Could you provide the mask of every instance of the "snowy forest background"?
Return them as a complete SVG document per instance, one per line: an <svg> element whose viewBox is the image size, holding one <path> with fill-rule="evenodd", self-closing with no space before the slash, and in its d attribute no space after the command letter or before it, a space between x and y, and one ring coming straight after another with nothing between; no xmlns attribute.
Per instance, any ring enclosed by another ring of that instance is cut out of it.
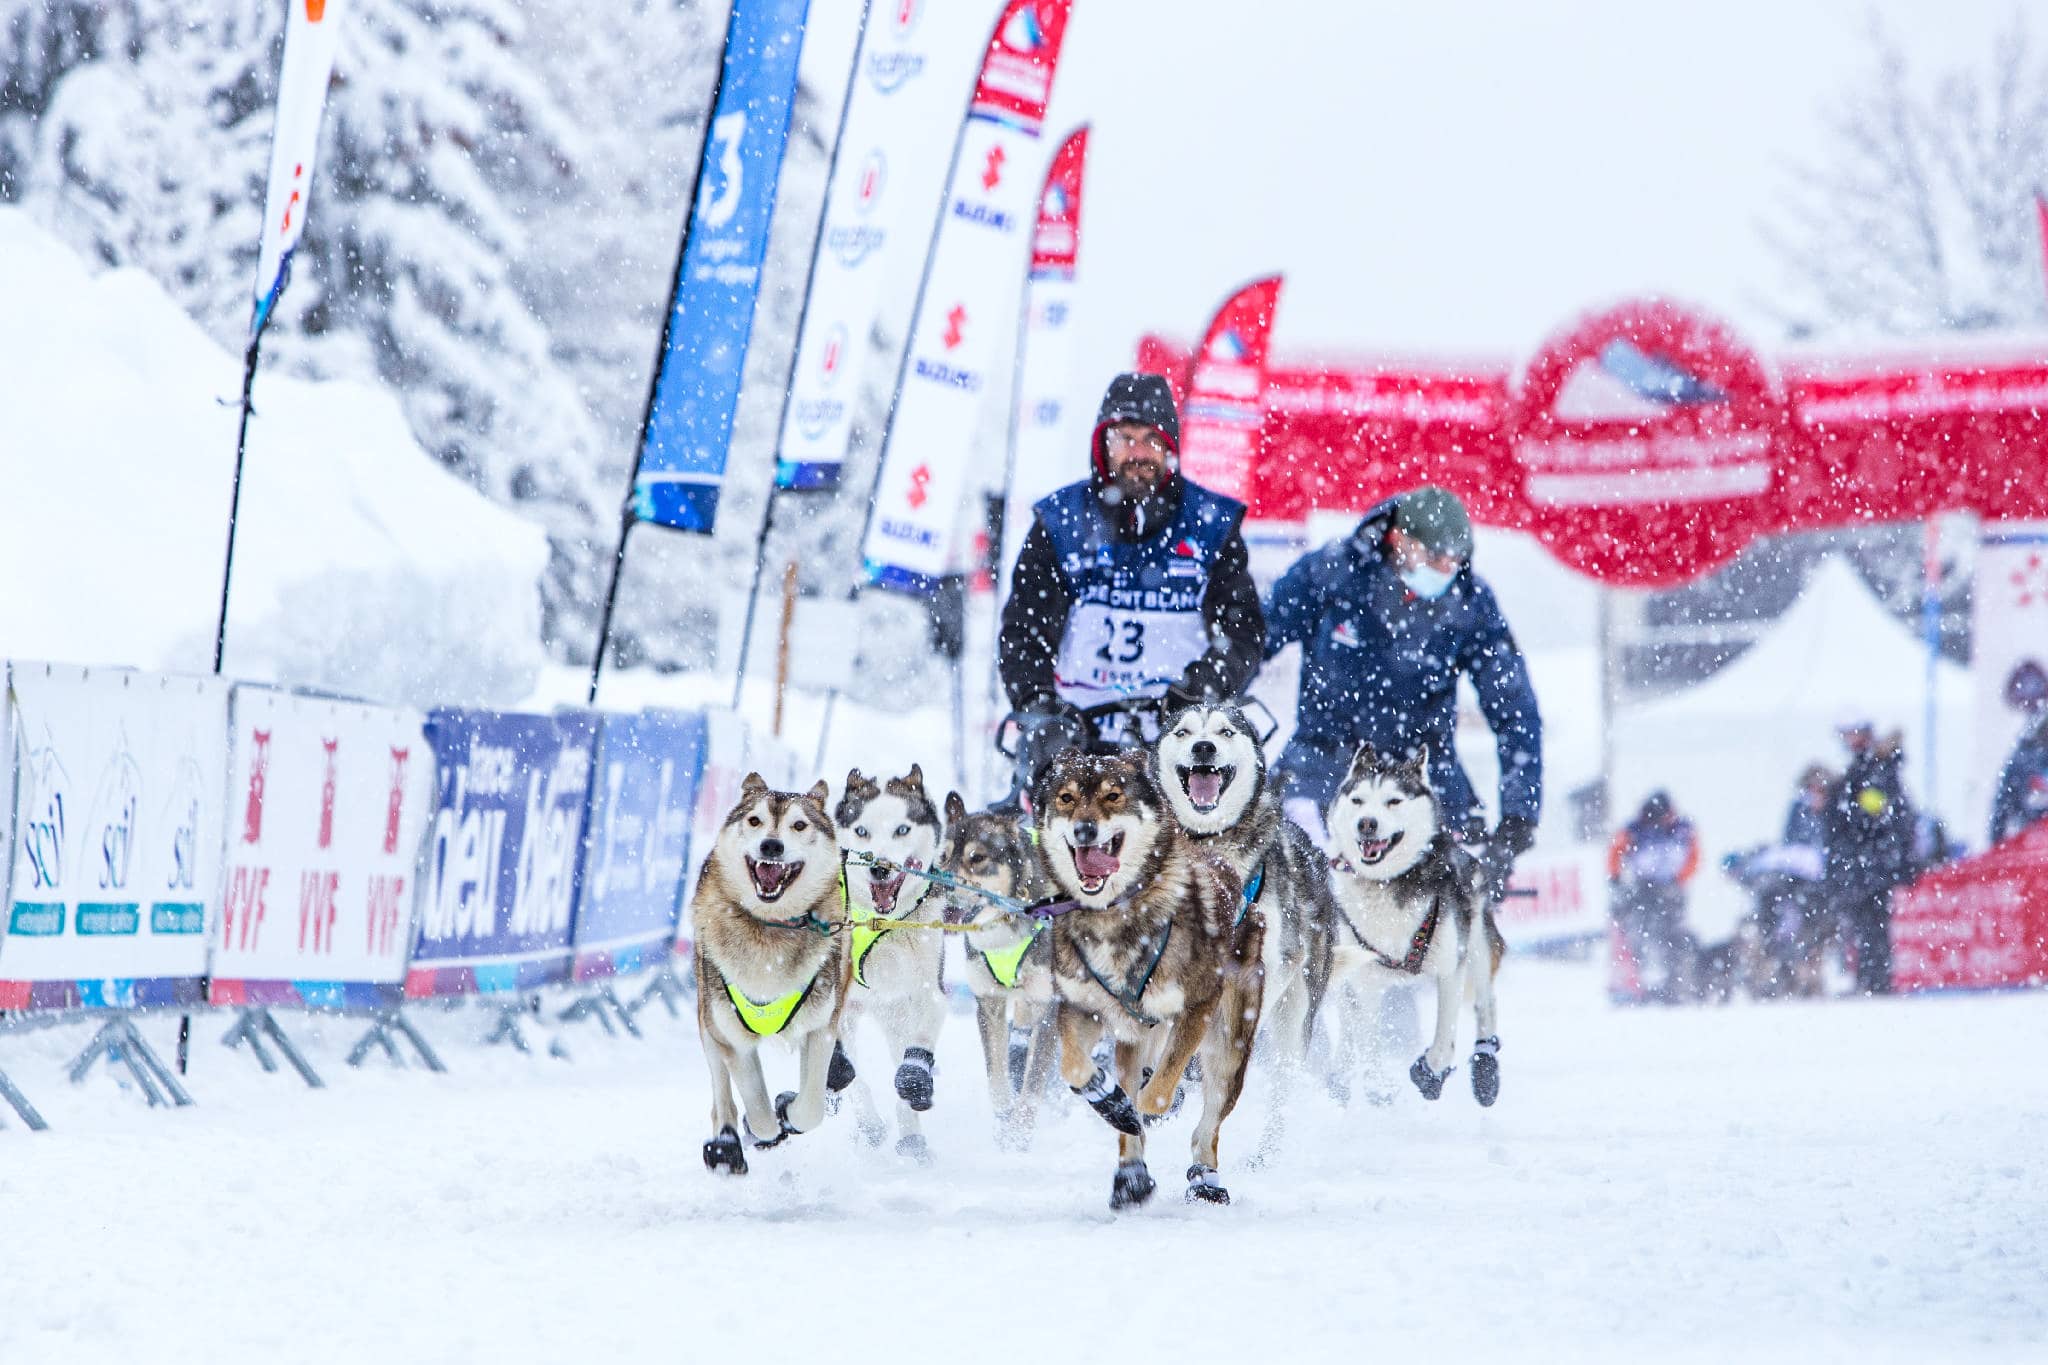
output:
<svg viewBox="0 0 2048 1365"><path fill-rule="evenodd" d="M343 29L307 234L264 348L265 363L310 376L378 380L399 394L420 445L486 493L545 526L553 552L543 591L543 644L561 662L588 660L718 57L726 6L718 0L355 0ZM148 271L231 352L245 339L284 8L273 0L0 0L0 203L18 204L91 258ZM1787 166L1780 209L1758 226L1784 273L1756 284L1783 318L1784 340L2035 327L2048 320L2031 202L2048 169L2048 74L2019 25L1970 69L1920 72L1878 31L1852 87L1815 93L1816 116L1830 120L1833 151L1822 167ZM713 664L723 605L747 583L840 91L801 90L718 538L637 535L614 632L618 662L689 669ZM1776 614L1817 555L1845 549L1902 617L1918 603L1920 530L1892 527L1759 545L1721 576L1651 602L1645 620L1673 634L1629 671L1641 684L1711 668L1729 649L1680 643L1687 631ZM806 499L804 516L784 518L769 563L799 560L806 594L839 597L852 591L875 452L864 441L838 494ZM852 690L880 702L912 695L930 659L921 607L868 594ZM1960 575L1944 601L1949 652L1967 654L1967 605ZM866 432L871 435L885 395L869 393Z"/></svg>

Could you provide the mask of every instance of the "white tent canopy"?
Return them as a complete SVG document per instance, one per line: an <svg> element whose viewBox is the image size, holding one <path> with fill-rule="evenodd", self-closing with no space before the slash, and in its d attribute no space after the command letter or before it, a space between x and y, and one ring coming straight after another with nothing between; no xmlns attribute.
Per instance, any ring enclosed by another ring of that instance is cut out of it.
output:
<svg viewBox="0 0 2048 1365"><path fill-rule="evenodd" d="M1927 731L1927 647L1890 616L1845 561L1830 558L1818 564L1797 601L1762 639L1712 678L1679 694L1620 711L1614 722L1614 815L1624 819L1650 791L1664 788L1699 830L1707 863L1695 885L1695 922L1705 931L1740 912L1741 896L1715 865L1723 853L1778 839L1798 775L1811 762L1839 768L1846 758L1834 729L1846 715L1868 717L1881 732L1904 731L1908 794L1946 819L1952 834L1967 838L1983 825L1982 812L1966 808L1973 701L1968 671L1944 660L1936 668L1935 735ZM1939 760L1934 800L1925 793L1926 759L1933 744Z"/></svg>

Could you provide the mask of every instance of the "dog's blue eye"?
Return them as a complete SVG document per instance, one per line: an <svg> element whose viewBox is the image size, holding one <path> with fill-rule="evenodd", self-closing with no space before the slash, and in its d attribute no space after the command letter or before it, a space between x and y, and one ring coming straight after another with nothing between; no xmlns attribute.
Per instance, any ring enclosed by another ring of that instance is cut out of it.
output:
<svg viewBox="0 0 2048 1365"><path fill-rule="evenodd" d="M1226 728L1219 732L1219 737L1226 739L1234 737L1235 732L1230 729Z"/></svg>
<svg viewBox="0 0 2048 1365"><path fill-rule="evenodd" d="M857 837L864 839L869 838L868 830L864 827L857 826L854 831Z"/></svg>
<svg viewBox="0 0 2048 1365"><path fill-rule="evenodd" d="M910 831L910 827L906 824L898 826L895 832L895 837L905 837Z"/></svg>

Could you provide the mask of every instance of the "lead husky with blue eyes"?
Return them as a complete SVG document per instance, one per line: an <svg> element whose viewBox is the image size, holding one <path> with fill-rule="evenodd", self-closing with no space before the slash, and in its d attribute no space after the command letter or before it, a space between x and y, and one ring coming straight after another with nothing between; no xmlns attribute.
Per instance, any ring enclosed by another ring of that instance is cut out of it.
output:
<svg viewBox="0 0 2048 1365"><path fill-rule="evenodd" d="M1473 1090L1480 1105L1491 1105L1498 1096L1498 1037L1494 982L1505 947L1494 922L1481 864L1440 829L1425 750L1401 759L1387 759L1367 745L1359 751L1325 815L1334 856L1332 887L1343 922L1337 932L1331 985L1345 1003L1339 1067L1356 1063L1366 1021L1376 1017L1380 993L1404 977L1427 976L1438 986L1434 1041L1410 1068L1410 1078L1426 1099L1437 1099L1452 1068L1459 1009L1469 994L1476 1008L1479 1035L1471 1061Z"/></svg>

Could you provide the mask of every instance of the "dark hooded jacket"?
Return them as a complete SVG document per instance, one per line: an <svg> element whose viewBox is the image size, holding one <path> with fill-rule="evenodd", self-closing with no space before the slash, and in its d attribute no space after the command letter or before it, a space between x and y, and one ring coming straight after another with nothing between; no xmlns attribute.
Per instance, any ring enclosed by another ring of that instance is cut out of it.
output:
<svg viewBox="0 0 2048 1365"><path fill-rule="evenodd" d="M1048 704L1057 696L1056 664L1075 595L1044 519L1050 507L1074 505L1074 497L1057 494L1041 503L1016 562L999 632L999 673L1012 707L1019 711ZM1109 477L1103 433L1118 422L1141 421L1159 431L1178 454L1179 422L1169 385L1159 375L1120 374L1107 391L1091 440L1091 474L1082 485L1093 495L1082 501L1097 524L1081 529L1087 538L1130 544L1165 534L1180 515L1186 484L1172 469L1157 492L1133 505L1120 500ZM1240 528L1232 524L1211 567L1202 607L1211 645L1171 689L1180 698L1236 698L1259 668L1265 625ZM1243 509L1230 503L1234 517Z"/></svg>
<svg viewBox="0 0 2048 1365"><path fill-rule="evenodd" d="M1915 813L1903 789L1901 756L1895 744L1881 743L1854 757L1832 793L1827 815L1826 867L1830 890L1846 899L1877 896L1910 879L1915 871Z"/></svg>
<svg viewBox="0 0 2048 1365"><path fill-rule="evenodd" d="M1990 842L1995 843L2011 837L2035 822L2048 820L2048 717L2044 717L2023 735L2011 753L1999 776L1989 831Z"/></svg>
<svg viewBox="0 0 2048 1365"><path fill-rule="evenodd" d="M1307 798L1321 808L1333 797L1357 748L1366 742L1387 753L1428 746L1432 785L1445 823L1459 826L1477 812L1477 797L1453 750L1458 676L1468 676L1495 737L1501 774L1500 815L1537 822L1541 805L1541 721L1525 662L1490 589L1466 564L1436 599L1422 599L1407 589L1385 557L1383 542L1397 500L1390 499L1370 510L1353 535L1305 555L1276 583L1267 610L1266 657L1298 642L1302 655L1295 733L1280 760L1290 795Z"/></svg>

